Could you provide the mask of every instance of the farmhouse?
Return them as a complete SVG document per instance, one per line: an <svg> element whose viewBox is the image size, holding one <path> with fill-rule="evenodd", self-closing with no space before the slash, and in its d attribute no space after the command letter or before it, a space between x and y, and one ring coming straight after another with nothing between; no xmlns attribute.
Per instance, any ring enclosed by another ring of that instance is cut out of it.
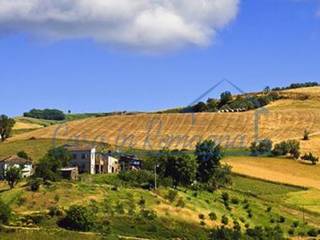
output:
<svg viewBox="0 0 320 240"><path fill-rule="evenodd" d="M0 161L0 179L2 179L5 177L5 173L10 167L14 167L21 168L22 170L22 176L23 178L30 177L33 173L33 167L32 162L33 161L22 158L21 158L15 155L6 158Z"/></svg>
<svg viewBox="0 0 320 240"><path fill-rule="evenodd" d="M99 163L97 167L96 162L96 148L88 145L87 146L71 145L66 145L65 147L71 154L72 158L69 164L71 168L72 167L78 167L79 173L86 173L95 174L96 172L96 168L99 168Z"/></svg>
<svg viewBox="0 0 320 240"><path fill-rule="evenodd" d="M80 173L98 174L109 173L116 173L120 170L118 159L112 157L110 153L106 154L98 153L95 147L89 145L85 146L72 146L68 145L64 147L71 153L72 159L69 163L70 167L77 167Z"/></svg>

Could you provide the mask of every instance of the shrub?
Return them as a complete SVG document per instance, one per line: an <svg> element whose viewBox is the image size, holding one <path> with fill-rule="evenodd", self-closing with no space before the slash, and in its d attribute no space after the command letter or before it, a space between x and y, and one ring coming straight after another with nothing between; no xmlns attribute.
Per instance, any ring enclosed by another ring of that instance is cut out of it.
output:
<svg viewBox="0 0 320 240"><path fill-rule="evenodd" d="M209 213L209 216L210 220L215 221L217 220L217 216L214 212L210 212L212 213Z"/></svg>
<svg viewBox="0 0 320 240"><path fill-rule="evenodd" d="M151 221L156 219L157 217L156 213L152 210L149 210L143 209L140 211L140 215L143 219Z"/></svg>
<svg viewBox="0 0 320 240"><path fill-rule="evenodd" d="M141 208L145 208L146 204L146 200L142 197L141 197L138 203L140 207Z"/></svg>
<svg viewBox="0 0 320 240"><path fill-rule="evenodd" d="M313 228L311 229L307 232L308 236L313 237L317 237L318 235L318 231L315 229Z"/></svg>
<svg viewBox="0 0 320 240"><path fill-rule="evenodd" d="M228 225L229 221L228 217L225 215L223 215L221 219L221 223L225 225Z"/></svg>
<svg viewBox="0 0 320 240"><path fill-rule="evenodd" d="M49 216L53 217L56 216L63 216L63 212L64 214L63 209L62 211L59 207L55 206L53 206L49 208Z"/></svg>
<svg viewBox="0 0 320 240"><path fill-rule="evenodd" d="M11 208L0 199L0 224L8 224L12 213L11 210Z"/></svg>
<svg viewBox="0 0 320 240"><path fill-rule="evenodd" d="M34 192L35 192L39 191L42 181L42 179L40 178L35 178L34 180L34 178L29 181L30 190Z"/></svg>
<svg viewBox="0 0 320 240"><path fill-rule="evenodd" d="M114 212L112 204L111 204L109 199L107 198L105 198L103 202L103 210L105 214L106 212L107 216L113 216L114 214Z"/></svg>
<svg viewBox="0 0 320 240"><path fill-rule="evenodd" d="M25 151L21 151L17 153L17 156L24 159L31 159Z"/></svg>
<svg viewBox="0 0 320 240"><path fill-rule="evenodd" d="M205 215L203 214L199 214L198 216L200 220L205 220Z"/></svg>
<svg viewBox="0 0 320 240"><path fill-rule="evenodd" d="M304 133L303 140L305 141L309 140L309 134L310 134L308 130L305 130Z"/></svg>
<svg viewBox="0 0 320 240"><path fill-rule="evenodd" d="M172 190L170 189L166 197L171 203L174 202L178 194L178 192L174 190Z"/></svg>
<svg viewBox="0 0 320 240"><path fill-rule="evenodd" d="M294 236L295 230L291 228L291 229L288 230L288 234L292 236L293 234Z"/></svg>
<svg viewBox="0 0 320 240"><path fill-rule="evenodd" d="M26 203L27 200L26 197L20 196L17 203L19 207L20 206L21 206Z"/></svg>
<svg viewBox="0 0 320 240"><path fill-rule="evenodd" d="M241 231L241 227L239 223L240 222L234 221L233 224L233 228L235 231L239 231L240 232Z"/></svg>
<svg viewBox="0 0 320 240"><path fill-rule="evenodd" d="M228 202L230 198L229 194L227 192L223 192L222 195L222 199L224 203Z"/></svg>
<svg viewBox="0 0 320 240"><path fill-rule="evenodd" d="M179 198L179 199L176 206L182 208L186 207L185 206L185 203L183 199L184 198Z"/></svg>
<svg viewBox="0 0 320 240"><path fill-rule="evenodd" d="M27 216L27 219L31 221L31 222L35 224L39 224L45 220L46 218L46 216L41 214L33 214L35 215L31 215Z"/></svg>
<svg viewBox="0 0 320 240"><path fill-rule="evenodd" d="M72 205L69 210L66 211L66 216L59 223L60 226L70 230L83 231L87 232L93 230L95 226L95 216L92 211L88 208L82 206L76 205Z"/></svg>
<svg viewBox="0 0 320 240"><path fill-rule="evenodd" d="M57 193L54 197L54 199L57 203L58 201L59 203L60 197Z"/></svg>
<svg viewBox="0 0 320 240"><path fill-rule="evenodd" d="M272 207L270 206L268 206L266 210L266 212L271 212L272 211Z"/></svg>
<svg viewBox="0 0 320 240"><path fill-rule="evenodd" d="M238 198L234 197L231 199L231 203L236 205L240 204L238 203L240 202Z"/></svg>
<svg viewBox="0 0 320 240"><path fill-rule="evenodd" d="M305 154L304 157L303 155L301 159L302 159L306 161L309 161L314 165L318 164L316 163L319 162L319 158L315 156L314 157L312 153L308 153L310 154Z"/></svg>
<svg viewBox="0 0 320 240"><path fill-rule="evenodd" d="M125 213L125 211L123 203L118 202L116 205L115 209L116 213L120 214L121 215Z"/></svg>
<svg viewBox="0 0 320 240"><path fill-rule="evenodd" d="M223 226L218 228L217 228L211 231L209 239L216 240L227 240L242 239L241 232L237 230L227 228Z"/></svg>
<svg viewBox="0 0 320 240"><path fill-rule="evenodd" d="M294 228L296 228L300 225L299 221L294 221L292 224L293 229Z"/></svg>
<svg viewBox="0 0 320 240"><path fill-rule="evenodd" d="M278 222L280 223L284 223L286 221L285 217L281 216L280 215Z"/></svg>

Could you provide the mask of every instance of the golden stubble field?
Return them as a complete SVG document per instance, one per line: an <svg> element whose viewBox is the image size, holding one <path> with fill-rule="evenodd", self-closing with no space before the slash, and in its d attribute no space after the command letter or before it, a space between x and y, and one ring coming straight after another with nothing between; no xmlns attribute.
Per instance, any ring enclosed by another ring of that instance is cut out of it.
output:
<svg viewBox="0 0 320 240"><path fill-rule="evenodd" d="M303 151L311 151L320 155L320 116L320 87L285 91L284 93L289 99L277 101L265 108L247 112L239 113L210 113L184 114L147 114L116 116L92 118L69 122L61 125L55 125L16 136L9 141L11 141L34 138L48 138L84 140L102 142L108 143L113 145L136 148L153 149L169 148L174 149L179 148L192 149L198 141L210 138L220 142L224 147L233 148L248 147L252 141L256 139L269 138L276 142L289 139L301 139L303 135L304 130L308 129L312 136L311 140L307 142L301 142ZM301 100L301 96L308 96L308 100Z"/></svg>

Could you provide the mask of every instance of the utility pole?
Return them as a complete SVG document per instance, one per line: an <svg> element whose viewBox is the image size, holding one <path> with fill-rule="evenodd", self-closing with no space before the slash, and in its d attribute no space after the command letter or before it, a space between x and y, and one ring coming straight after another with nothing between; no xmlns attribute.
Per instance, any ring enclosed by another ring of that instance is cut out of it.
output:
<svg viewBox="0 0 320 240"><path fill-rule="evenodd" d="M154 176L154 188L156 191L157 187L157 170L158 164L155 164L154 171L155 175Z"/></svg>

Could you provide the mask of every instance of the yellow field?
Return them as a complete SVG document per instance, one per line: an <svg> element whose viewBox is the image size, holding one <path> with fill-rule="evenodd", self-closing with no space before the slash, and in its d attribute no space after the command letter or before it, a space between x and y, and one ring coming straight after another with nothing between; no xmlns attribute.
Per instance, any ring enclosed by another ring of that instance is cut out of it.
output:
<svg viewBox="0 0 320 240"><path fill-rule="evenodd" d="M62 125L56 125L19 135L10 140L28 139L32 137L40 138L76 139L105 142L114 145L137 148L154 149L159 149L165 147L173 149L178 148L192 149L199 140L203 139L212 138L220 142L225 146L231 148L247 147L255 138L258 134L259 138L270 138L275 142L288 139L301 139L305 128L309 130L313 136L311 141L302 143L303 150L307 151L312 150L315 154L320 154L320 139L318 136L320 132L320 100L316 97L320 95L320 87L292 90L283 92L289 99L277 101L270 105L266 108L242 113L199 113L192 116L192 114L143 114L128 116L115 116L95 118L90 118L77 121L68 122ZM309 94L309 99L305 100L299 100L301 94Z"/></svg>
<svg viewBox="0 0 320 240"><path fill-rule="evenodd" d="M306 187L311 188L315 188L320 190L320 165L315 166L305 163L297 161L291 159L279 158L257 157L228 157L224 159L224 162L232 166L232 171L236 173L243 174L249 176L266 180Z"/></svg>
<svg viewBox="0 0 320 240"><path fill-rule="evenodd" d="M36 129L44 127L38 124L29 123L21 122L16 122L13 128L14 130L29 129Z"/></svg>

